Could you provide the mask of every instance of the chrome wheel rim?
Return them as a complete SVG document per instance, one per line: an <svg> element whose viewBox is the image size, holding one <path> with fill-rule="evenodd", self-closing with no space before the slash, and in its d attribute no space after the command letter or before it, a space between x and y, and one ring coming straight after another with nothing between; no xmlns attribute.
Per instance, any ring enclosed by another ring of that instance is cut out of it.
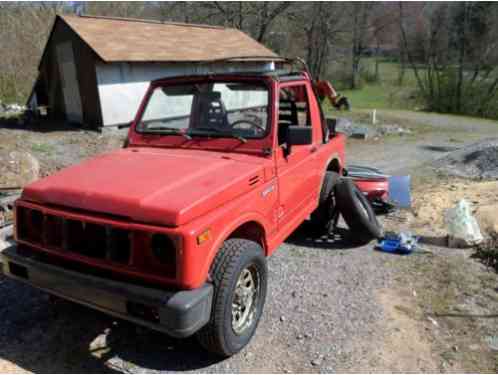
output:
<svg viewBox="0 0 498 375"><path fill-rule="evenodd" d="M242 270L237 281L234 292L232 302L232 330L238 335L242 334L245 330L251 326L254 322L259 295L259 281L257 268L253 266L248 266Z"/></svg>

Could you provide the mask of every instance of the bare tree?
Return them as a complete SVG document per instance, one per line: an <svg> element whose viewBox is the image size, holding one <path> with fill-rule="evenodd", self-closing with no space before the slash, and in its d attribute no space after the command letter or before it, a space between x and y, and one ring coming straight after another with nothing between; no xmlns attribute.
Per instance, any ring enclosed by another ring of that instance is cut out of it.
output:
<svg viewBox="0 0 498 375"><path fill-rule="evenodd" d="M374 4L369 2L354 2L351 8L352 14L351 13L352 29L351 56L352 67L350 87L354 90L357 86L357 79L360 72L360 62L367 43L367 37L370 26L369 19L370 13Z"/></svg>
<svg viewBox="0 0 498 375"><path fill-rule="evenodd" d="M291 6L292 2L219 2L215 1L202 3L203 7L209 11L208 17L216 19L223 25L239 29L249 33L262 43L275 20L282 16Z"/></svg>
<svg viewBox="0 0 498 375"><path fill-rule="evenodd" d="M148 10L152 18L157 18L161 21L172 21L189 23L194 22L201 22L205 23L209 22L208 17L203 15L202 8L199 3L189 2L167 1L169 2L157 2ZM147 14L147 9L145 13Z"/></svg>
<svg viewBox="0 0 498 375"><path fill-rule="evenodd" d="M384 45L397 45L400 64L400 84L406 67L413 71L420 96L430 109L466 113L472 108L475 113L491 116L498 100L498 4L485 2L396 4L363 2L347 3L306 2L296 3L286 1L272 2L181 2L170 1L166 2L88 2L77 4L87 14L110 16L155 19L161 21L203 23L238 28L286 56L299 56L305 58L314 77L320 77L335 72L333 79L347 81L348 87L357 88L365 56L375 54L375 77L379 78L379 62ZM37 66L56 13L74 12L76 4L60 2L40 2L30 4L6 2L0 4L0 49L6 52L0 61L0 99L25 101L37 76Z"/></svg>
<svg viewBox="0 0 498 375"><path fill-rule="evenodd" d="M255 22L257 27L257 34L256 38L259 42L263 42L266 35L269 29L276 18L281 16L290 7L292 3L287 1L288 2L274 2L276 3L263 2L262 5L256 13L256 18Z"/></svg>
<svg viewBox="0 0 498 375"><path fill-rule="evenodd" d="M498 48L496 20L498 9L497 3L432 3L426 6L424 16L426 23L424 28L414 29L404 11L404 5L399 3L399 15L402 43L410 66L416 78L418 90L426 105L427 109L445 112L475 114L494 117L498 117Z"/></svg>
<svg viewBox="0 0 498 375"><path fill-rule="evenodd" d="M299 42L302 37L303 53L311 73L316 78L323 76L330 61L332 48L348 30L346 15L346 9L343 4L335 3L313 2L308 2L292 8L288 15L291 27L295 30L301 30L302 36L298 33L288 36L294 41Z"/></svg>
<svg viewBox="0 0 498 375"><path fill-rule="evenodd" d="M50 29L56 14L70 10L64 2L43 3L29 6L25 4L9 3L3 3L0 13L0 50L9 52L2 55L0 62L0 94L5 101L22 101L29 95L32 84L36 78L37 72L37 66Z"/></svg>
<svg viewBox="0 0 498 375"><path fill-rule="evenodd" d="M139 18L144 14L145 3L141 2L86 2L85 4L84 13L91 15L106 16L110 16L128 18Z"/></svg>

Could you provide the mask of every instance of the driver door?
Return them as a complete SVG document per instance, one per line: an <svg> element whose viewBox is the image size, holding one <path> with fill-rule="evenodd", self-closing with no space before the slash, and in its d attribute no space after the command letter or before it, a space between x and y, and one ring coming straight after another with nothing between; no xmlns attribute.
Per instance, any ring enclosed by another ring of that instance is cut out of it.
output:
<svg viewBox="0 0 498 375"><path fill-rule="evenodd" d="M309 96L312 95L311 88L306 81L296 82L281 83L279 91L278 126L278 145L276 158L279 193L278 223L279 229L291 224L296 220L300 220L303 208L310 203L316 193L316 187L319 182L319 177L317 172L316 143L317 135L313 134L313 143L308 145L292 145L289 151L286 136L286 127L291 126L296 126L312 127L311 118ZM312 129L313 133L317 129Z"/></svg>

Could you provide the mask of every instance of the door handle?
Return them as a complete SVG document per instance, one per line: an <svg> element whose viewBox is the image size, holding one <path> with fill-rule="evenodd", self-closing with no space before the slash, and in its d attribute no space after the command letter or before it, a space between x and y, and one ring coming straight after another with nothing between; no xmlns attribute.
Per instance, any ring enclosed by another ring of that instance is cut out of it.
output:
<svg viewBox="0 0 498 375"><path fill-rule="evenodd" d="M316 152L318 149L316 146L311 146L310 151L312 153Z"/></svg>

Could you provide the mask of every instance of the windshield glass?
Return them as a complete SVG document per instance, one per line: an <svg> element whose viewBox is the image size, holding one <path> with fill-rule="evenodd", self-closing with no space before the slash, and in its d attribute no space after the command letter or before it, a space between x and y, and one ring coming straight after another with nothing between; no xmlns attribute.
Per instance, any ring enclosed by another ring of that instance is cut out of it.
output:
<svg viewBox="0 0 498 375"><path fill-rule="evenodd" d="M233 137L244 139L261 138L267 134L269 105L268 89L264 84L241 82L203 82L157 87L150 96L140 121L137 125L137 131L145 133L182 134L193 136Z"/></svg>

